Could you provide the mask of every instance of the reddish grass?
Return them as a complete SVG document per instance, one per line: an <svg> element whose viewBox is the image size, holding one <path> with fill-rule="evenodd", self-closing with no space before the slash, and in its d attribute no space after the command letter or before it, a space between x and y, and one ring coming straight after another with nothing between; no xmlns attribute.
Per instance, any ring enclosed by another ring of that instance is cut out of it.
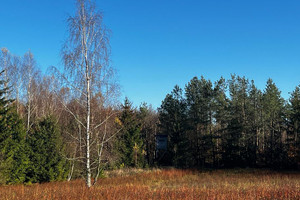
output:
<svg viewBox="0 0 300 200"><path fill-rule="evenodd" d="M210 172L200 172L188 170L183 170L169 169L167 170L157 170L137 172L127 171L129 172L112 172L108 174L108 178L101 179L95 187L87 189L83 180L76 180L69 182L57 182L41 184L36 184L28 186L21 185L9 186L0 186L0 200L5 199L10 200L14 199L27 200L59 199L68 200L118 199L122 200L131 199L160 199L164 200L169 199L181 199L185 200L200 199L228 200L261 199L300 199L300 173L292 172L281 173L264 170L218 170Z"/></svg>

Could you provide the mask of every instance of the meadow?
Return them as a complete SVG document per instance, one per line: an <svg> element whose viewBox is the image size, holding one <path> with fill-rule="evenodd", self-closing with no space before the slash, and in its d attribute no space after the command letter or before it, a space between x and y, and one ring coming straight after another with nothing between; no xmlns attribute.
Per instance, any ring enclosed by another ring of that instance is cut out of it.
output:
<svg viewBox="0 0 300 200"><path fill-rule="evenodd" d="M269 170L244 169L203 171L170 169L156 170L123 170L107 172L105 178L100 179L96 185L88 189L85 184L84 180L75 180L68 182L55 182L40 184L0 186L0 199L11 200L15 199L26 200L46 200L53 199L74 200L121 199L119 200L146 199L159 199L163 200L172 199L181 199L185 200L200 199L222 200L269 199L271 200L276 199L300 199L300 172L277 172Z"/></svg>

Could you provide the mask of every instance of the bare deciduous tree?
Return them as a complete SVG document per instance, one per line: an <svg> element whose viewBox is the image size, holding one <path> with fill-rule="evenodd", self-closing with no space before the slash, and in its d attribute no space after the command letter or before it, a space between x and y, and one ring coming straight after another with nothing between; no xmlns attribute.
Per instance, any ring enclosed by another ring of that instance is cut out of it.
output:
<svg viewBox="0 0 300 200"><path fill-rule="evenodd" d="M21 72L21 59L17 56L11 54L7 48L3 47L1 50L0 57L0 68L3 73L2 75L5 82L4 85L9 88L9 92L6 97L7 98L12 99L16 99L16 104L18 114L19 112L20 102Z"/></svg>
<svg viewBox="0 0 300 200"><path fill-rule="evenodd" d="M76 112L69 107L68 101L64 100L65 109L72 115L79 126L79 130L85 129L83 134L80 130L80 134L70 133L71 137L78 141L80 145L74 146L81 148L83 143L85 148L84 159L86 174L86 182L88 187L92 186L91 178L93 173L96 181L100 171L101 158L104 144L115 134L108 135L105 128L108 119L114 116L114 110L110 113L101 113L101 107L105 107L114 97L110 94L116 94L117 88L113 76L114 72L110 65L109 58L110 53L109 38L109 32L106 28L103 23L102 13L96 10L94 2L83 0L77 0L77 8L75 16L69 17L68 21L69 31L69 36L63 48L62 53L63 59L65 66L65 72L62 76L64 83L61 84L71 90L71 100L75 99L78 106L82 112Z"/></svg>
<svg viewBox="0 0 300 200"><path fill-rule="evenodd" d="M21 108L20 98L22 82L21 75L22 77L21 69L22 65L21 58L17 56L13 56L11 60L11 64L9 68L9 75L12 88L12 98L16 100L16 103L17 113L20 114L20 106Z"/></svg>
<svg viewBox="0 0 300 200"><path fill-rule="evenodd" d="M33 55L29 50L24 56L23 61L22 67L21 71L22 73L23 99L26 109L26 113L27 133L28 133L31 127L32 123L32 118L37 110L37 100L36 96L38 95L38 87L40 80L40 71L37 70L36 66L36 62Z"/></svg>
<svg viewBox="0 0 300 200"><path fill-rule="evenodd" d="M3 70L3 73L1 74L3 77L4 83L4 87L7 88L8 86L9 77L8 75L8 71L11 61L11 56L7 48L5 48L5 47L1 49L0 59L1 73ZM4 95L6 95L5 98L7 98L7 94Z"/></svg>

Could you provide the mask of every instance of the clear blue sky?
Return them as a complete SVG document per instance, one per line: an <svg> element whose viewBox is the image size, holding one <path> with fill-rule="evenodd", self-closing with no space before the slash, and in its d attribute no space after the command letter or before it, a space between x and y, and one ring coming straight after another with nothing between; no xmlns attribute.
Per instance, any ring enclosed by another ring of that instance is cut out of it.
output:
<svg viewBox="0 0 300 200"><path fill-rule="evenodd" d="M118 72L118 79L122 88L122 97L126 96L137 105L144 101L156 107L160 105L166 94L172 90L175 84L179 84L182 88L193 76L203 76L214 81L221 76L229 79L231 72L255 80L256 85L263 90L268 77L273 79L282 92L282 96L287 99L290 93L300 82L300 0L274 0L200 0L98 0L97 5L103 12L106 25L112 30L111 44L113 65ZM7 47L13 54L22 55L29 49L33 52L40 67L45 70L49 65L62 66L60 56L60 50L66 35L66 17L74 12L74 0L0 0L0 47Z"/></svg>

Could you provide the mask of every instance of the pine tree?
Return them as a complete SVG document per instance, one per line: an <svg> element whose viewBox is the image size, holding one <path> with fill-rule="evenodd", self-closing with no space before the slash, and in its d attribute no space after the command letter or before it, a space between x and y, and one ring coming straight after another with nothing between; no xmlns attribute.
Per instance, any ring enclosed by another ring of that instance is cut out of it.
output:
<svg viewBox="0 0 300 200"><path fill-rule="evenodd" d="M261 116L262 110L262 92L256 88L255 84L254 86L254 81L251 81L250 89L249 94L249 104L247 114L247 128L248 132L247 149L247 154L248 166L254 167L258 165L257 164L261 165L262 164L261 159L261 155L263 143L262 132L262 120Z"/></svg>
<svg viewBox="0 0 300 200"><path fill-rule="evenodd" d="M293 92L292 91L291 96L289 100L290 105L289 122L289 128L287 134L287 142L288 162L288 167L298 168L300 167L298 163L300 163L300 111L300 86L297 86Z"/></svg>
<svg viewBox="0 0 300 200"><path fill-rule="evenodd" d="M224 149L223 156L223 161L225 165L229 167L236 166L240 167L245 166L248 160L247 155L247 142L249 138L249 131L247 128L248 123L247 118L249 103L249 81L245 77L241 77L233 75L229 81L229 91L230 95L229 114L229 118L228 122L227 133L224 139L223 148Z"/></svg>
<svg viewBox="0 0 300 200"><path fill-rule="evenodd" d="M267 165L278 168L281 167L282 162L285 158L284 145L283 147L282 135L285 129L284 125L285 121L285 113L284 100L281 96L281 93L273 81L270 78L267 82L266 88L263 95L263 124L265 140L266 147L265 148L265 157Z"/></svg>
<svg viewBox="0 0 300 200"><path fill-rule="evenodd" d="M213 94L213 117L215 121L214 131L215 143L215 152L216 156L215 163L214 167L219 167L223 164L221 162L222 160L223 151L224 146L223 142L226 138L228 129L229 111L229 100L226 95L228 85L227 84L226 80L222 77L217 81L215 82Z"/></svg>
<svg viewBox="0 0 300 200"><path fill-rule="evenodd" d="M213 131L213 90L211 81L206 80L202 76L200 80L195 76L187 85L185 89L185 93L187 101L188 115L188 124L190 135L190 139L192 142L192 149L193 159L197 162L194 164L198 167L205 167L205 165L213 166L215 159L215 147Z"/></svg>
<svg viewBox="0 0 300 200"><path fill-rule="evenodd" d="M162 103L161 107L158 109L159 113L160 129L160 134L168 136L168 154L163 161L165 165L173 165L177 167L186 167L191 166L190 158L190 154L189 143L187 133L187 125L186 104L185 100L182 95L182 89L176 85L170 95L168 93Z"/></svg>

